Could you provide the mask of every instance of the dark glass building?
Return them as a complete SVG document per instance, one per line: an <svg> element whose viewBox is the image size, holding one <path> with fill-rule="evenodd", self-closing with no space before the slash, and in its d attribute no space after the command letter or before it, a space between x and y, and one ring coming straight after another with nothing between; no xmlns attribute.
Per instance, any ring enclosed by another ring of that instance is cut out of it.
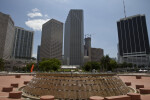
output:
<svg viewBox="0 0 150 100"><path fill-rule="evenodd" d="M125 62L131 63L139 65L148 65L149 63L149 41L147 28L145 15L134 15L136 16L131 16L126 18L120 19L117 23L118 32L118 36L119 42L118 47L119 61L120 63Z"/></svg>

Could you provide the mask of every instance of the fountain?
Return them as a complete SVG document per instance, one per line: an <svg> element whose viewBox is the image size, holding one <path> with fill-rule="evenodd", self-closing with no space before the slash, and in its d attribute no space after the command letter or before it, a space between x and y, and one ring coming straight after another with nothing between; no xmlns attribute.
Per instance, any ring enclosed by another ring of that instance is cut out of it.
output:
<svg viewBox="0 0 150 100"><path fill-rule="evenodd" d="M21 89L23 93L24 96L31 98L39 99L41 96L46 95L52 95L56 97L54 98L61 99L87 99L91 96L100 96L104 97L111 96L125 95L130 92L131 92L131 89L125 85L119 77L115 74L61 74L39 73L33 77L33 78L26 86Z"/></svg>

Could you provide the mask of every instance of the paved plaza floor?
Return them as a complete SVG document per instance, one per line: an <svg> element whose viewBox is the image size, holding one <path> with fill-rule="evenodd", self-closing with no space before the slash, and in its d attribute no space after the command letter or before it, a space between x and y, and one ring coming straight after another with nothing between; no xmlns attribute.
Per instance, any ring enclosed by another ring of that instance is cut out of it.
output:
<svg viewBox="0 0 150 100"><path fill-rule="evenodd" d="M24 100L24 98L20 99L13 99L7 98L9 94L8 92L2 92L2 88L5 87L7 87L11 85L11 83L18 83L19 84L19 88L23 86L24 86L24 81L30 81L33 77L34 76L25 75L21 75L21 78L15 78L15 75L10 75L12 76L0 76L0 100ZM17 91L19 89L17 88L13 88L13 91Z"/></svg>
<svg viewBox="0 0 150 100"><path fill-rule="evenodd" d="M0 77L0 100L30 100L28 99L23 98L19 99L14 99L8 98L9 93L7 92L2 92L2 88L5 87L10 86L12 82L13 83L17 83L19 84L19 88L20 87L24 86L24 81L29 81L34 77L30 75L21 75L21 78L15 78L15 75L7 76L3 75L1 76ZM135 85L144 85L145 88L150 88L150 77L144 76L143 75L141 79L136 79L136 77L134 76L119 76L122 80L124 82L131 82L131 87L135 88ZM140 100L150 100L150 94L148 95L141 95L141 97L142 99ZM13 88L14 91L18 90L18 88Z"/></svg>

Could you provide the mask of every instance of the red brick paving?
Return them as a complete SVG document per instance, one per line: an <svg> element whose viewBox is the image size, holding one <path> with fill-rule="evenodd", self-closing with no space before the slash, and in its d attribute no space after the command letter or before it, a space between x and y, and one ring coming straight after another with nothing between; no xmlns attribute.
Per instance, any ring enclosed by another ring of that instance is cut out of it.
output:
<svg viewBox="0 0 150 100"><path fill-rule="evenodd" d="M23 98L21 99L14 99L8 98L9 94L9 92L2 92L2 88L5 87L12 85L10 84L13 83L18 83L19 85L19 89L20 87L24 86L24 81L30 81L33 77L34 76L25 75L21 75L21 78L15 78L15 74L14 76L0 76L0 100L25 100ZM13 88L13 90L17 90L18 88Z"/></svg>
<svg viewBox="0 0 150 100"><path fill-rule="evenodd" d="M5 98L1 97L0 100L25 100L23 99L17 99Z"/></svg>
<svg viewBox="0 0 150 100"><path fill-rule="evenodd" d="M136 79L136 76L119 76L122 80L124 82L131 82L131 88L132 86L135 90L136 89L136 85L144 85L144 88L150 88L150 77L142 76L142 78L140 79ZM150 100L150 95L141 95L142 100Z"/></svg>
<svg viewBox="0 0 150 100"><path fill-rule="evenodd" d="M5 92L1 92L0 90L0 97L8 97L9 93Z"/></svg>
<svg viewBox="0 0 150 100"><path fill-rule="evenodd" d="M119 76L122 80L124 82L131 82L131 87L135 88L136 90L136 85L144 85L144 88L150 88L150 77L144 77L143 75L141 79L136 79L136 77L134 76ZM149 98L149 100L150 100L150 99Z"/></svg>
<svg viewBox="0 0 150 100"><path fill-rule="evenodd" d="M150 95L141 95L142 100L150 100Z"/></svg>

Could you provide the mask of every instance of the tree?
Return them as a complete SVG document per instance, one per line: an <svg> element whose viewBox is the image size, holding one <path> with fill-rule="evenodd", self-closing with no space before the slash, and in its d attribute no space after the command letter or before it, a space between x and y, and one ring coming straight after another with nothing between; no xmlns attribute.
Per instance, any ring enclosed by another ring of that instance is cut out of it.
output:
<svg viewBox="0 0 150 100"><path fill-rule="evenodd" d="M0 59L0 71L3 71L4 69L4 64L5 64L3 59L1 57Z"/></svg>
<svg viewBox="0 0 150 100"><path fill-rule="evenodd" d="M129 68L133 67L133 64L132 63L128 63L128 67L131 67Z"/></svg>
<svg viewBox="0 0 150 100"><path fill-rule="evenodd" d="M51 71L58 71L56 70L60 69L61 63L58 59L54 58L52 59L43 59L39 64L39 70L42 71L48 71L46 72Z"/></svg>
<svg viewBox="0 0 150 100"><path fill-rule="evenodd" d="M100 69L100 63L98 62L88 62L84 65L83 69L86 71L92 71L93 69L98 70Z"/></svg>
<svg viewBox="0 0 150 100"><path fill-rule="evenodd" d="M103 56L100 61L101 65L102 65L102 69L103 71L108 70L109 65L110 63L110 59L109 55L105 55L107 56Z"/></svg>
<svg viewBox="0 0 150 100"><path fill-rule="evenodd" d="M87 62L83 67L84 70L87 71L91 71L92 67L90 63L91 62Z"/></svg>
<svg viewBox="0 0 150 100"><path fill-rule="evenodd" d="M133 65L135 69L137 66L135 63L134 65Z"/></svg>
<svg viewBox="0 0 150 100"><path fill-rule="evenodd" d="M113 71L116 67L117 69L117 62L115 60L111 59L110 61L108 70L109 70Z"/></svg>
<svg viewBox="0 0 150 100"><path fill-rule="evenodd" d="M127 68L128 64L125 62L122 63L122 68Z"/></svg>

